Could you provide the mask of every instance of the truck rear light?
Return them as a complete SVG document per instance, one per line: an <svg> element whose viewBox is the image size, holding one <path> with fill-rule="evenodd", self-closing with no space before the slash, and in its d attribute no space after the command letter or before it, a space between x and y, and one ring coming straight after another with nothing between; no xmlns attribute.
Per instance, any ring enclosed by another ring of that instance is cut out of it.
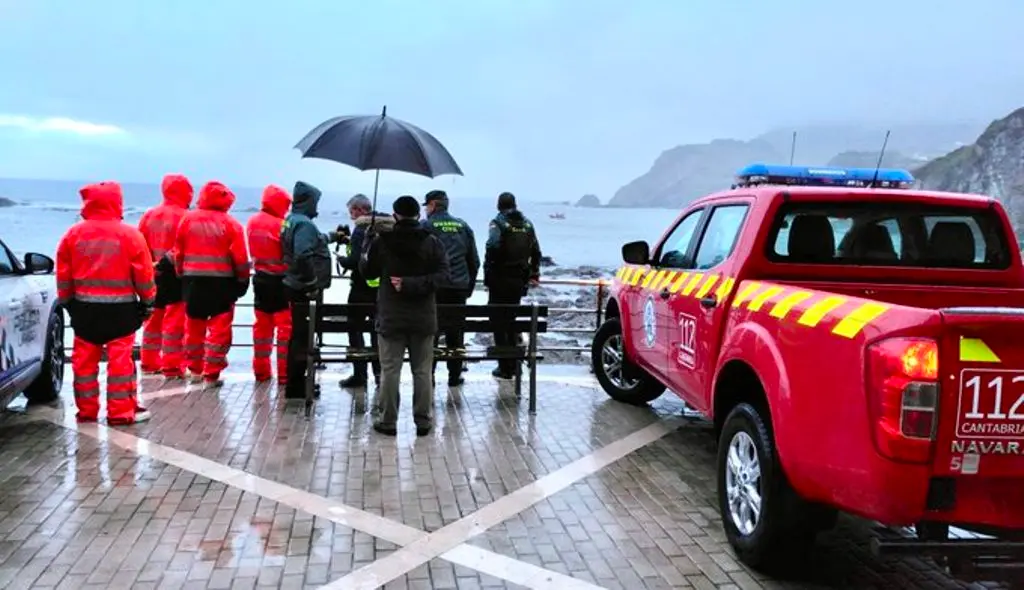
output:
<svg viewBox="0 0 1024 590"><path fill-rule="evenodd" d="M893 338L871 345L868 349L868 396L876 448L883 456L899 461L922 463L928 462L931 458L937 428L939 391L938 376L938 345L934 340L919 338Z"/></svg>

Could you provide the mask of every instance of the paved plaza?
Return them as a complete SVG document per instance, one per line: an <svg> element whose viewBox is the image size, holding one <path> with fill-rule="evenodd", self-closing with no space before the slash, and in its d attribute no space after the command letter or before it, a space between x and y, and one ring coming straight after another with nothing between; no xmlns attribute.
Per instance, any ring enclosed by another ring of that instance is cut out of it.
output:
<svg viewBox="0 0 1024 590"><path fill-rule="evenodd" d="M682 404L668 394L647 409L611 402L585 372L542 366L538 413L530 416L510 385L473 372L463 388L439 388L436 397L437 428L430 436L416 439L407 398L397 438L372 432L366 393L338 389L336 373L322 373L323 394L312 420L305 420L301 403L286 403L275 386L255 385L247 374L232 374L218 391L146 377L142 396L155 415L152 422L129 427L75 424L69 377L62 408L12 408L0 415L0 589L32 588L91 589L239 589L244 588L407 589L769 589L826 588L894 590L979 588L954 581L926 559L878 560L868 552L871 525L843 517L837 530L826 535L798 580L777 581L750 571L736 562L723 535L715 506L714 442L707 424L684 416Z"/></svg>

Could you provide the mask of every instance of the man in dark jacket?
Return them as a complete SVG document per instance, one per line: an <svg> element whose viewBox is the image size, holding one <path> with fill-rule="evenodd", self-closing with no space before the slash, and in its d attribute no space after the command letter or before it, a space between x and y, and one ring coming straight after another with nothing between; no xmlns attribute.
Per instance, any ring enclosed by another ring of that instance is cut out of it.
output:
<svg viewBox="0 0 1024 590"><path fill-rule="evenodd" d="M287 362L287 381L285 395L286 399L300 399L305 397L304 389L309 333L309 301L315 299L330 286L332 269L329 243L339 241L342 236L337 232L321 233L312 221L318 214L318 204L322 194L320 189L299 180L295 185L291 210L282 225L281 242L282 255L287 268L283 281L291 303L292 332L288 347Z"/></svg>
<svg viewBox="0 0 1024 590"><path fill-rule="evenodd" d="M485 251L484 282L489 291L488 304L519 305L529 286L536 286L539 281L541 251L533 224L516 208L516 201L513 194L505 192L499 195L497 203L498 215L489 223L489 233ZM510 328L502 329L494 333L495 347L518 345L520 336ZM491 374L498 378L510 379L514 377L515 361L504 360L498 362L498 368ZM507 323L514 321L510 316Z"/></svg>
<svg viewBox="0 0 1024 590"><path fill-rule="evenodd" d="M444 246L449 266L449 279L440 285L436 295L437 304L464 305L475 288L480 262L474 233L469 225L463 220L454 216L449 213L449 199L444 191L434 189L425 196L424 205L427 216L422 225L434 234ZM446 346L449 350L464 351L464 332L454 318L444 318L443 311L439 311L441 323L446 327L444 334ZM450 359L447 363L448 371L448 385L452 387L463 384L462 369L463 361Z"/></svg>
<svg viewBox="0 0 1024 590"><path fill-rule="evenodd" d="M361 261L361 270L367 279L378 278L382 281L378 292L376 325L378 333L382 378L375 402L374 429L380 433L394 436L397 431L400 374L406 350L409 354L413 379L413 411L417 436L429 435L433 425L433 402L432 371L434 338L438 328L435 294L448 277L448 263L442 243L419 223L419 203L412 196L402 196L393 203L395 223L390 231L382 227L380 232L375 231Z"/></svg>
<svg viewBox="0 0 1024 590"><path fill-rule="evenodd" d="M366 279L359 268L359 262L366 240L367 228L373 223L378 230L394 224L394 219L391 215L383 213L373 213L371 201L365 195L357 194L350 199L347 204L350 218L355 226L345 245L345 254L338 256L338 261L342 268L350 273L350 288L348 298L348 304L375 304L379 285L379 279ZM365 388L368 382L367 361L353 362L353 374L339 382L342 388ZM364 333L360 331L350 331L348 335L350 347L361 349L365 346ZM379 360L375 359L371 362L375 381L379 387L381 370ZM371 330L369 334L371 350L377 352L377 333ZM367 319L372 322L375 315L371 312L359 318L352 316L350 320Z"/></svg>

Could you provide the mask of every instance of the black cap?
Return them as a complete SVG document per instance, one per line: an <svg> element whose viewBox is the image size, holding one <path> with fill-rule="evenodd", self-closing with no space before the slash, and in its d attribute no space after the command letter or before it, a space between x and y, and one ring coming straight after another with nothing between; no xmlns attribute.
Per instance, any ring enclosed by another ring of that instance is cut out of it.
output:
<svg viewBox="0 0 1024 590"><path fill-rule="evenodd" d="M433 202L448 202L448 197L445 191L441 190L432 190L425 195L423 205L429 204Z"/></svg>
<svg viewBox="0 0 1024 590"><path fill-rule="evenodd" d="M420 205L414 197L408 195L404 195L395 200L393 204L393 213L398 216L408 218L414 218L419 216L420 210Z"/></svg>
<svg viewBox="0 0 1024 590"><path fill-rule="evenodd" d="M497 206L499 210L515 209L516 205L516 201L515 197L512 193L508 192L502 192L498 197Z"/></svg>

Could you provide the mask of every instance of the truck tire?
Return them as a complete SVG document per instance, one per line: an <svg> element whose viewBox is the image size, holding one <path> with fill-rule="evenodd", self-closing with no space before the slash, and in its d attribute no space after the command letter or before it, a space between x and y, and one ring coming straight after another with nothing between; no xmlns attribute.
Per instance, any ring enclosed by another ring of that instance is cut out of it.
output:
<svg viewBox="0 0 1024 590"><path fill-rule="evenodd" d="M64 324L63 311L59 307L52 312L48 323L47 336L40 374L36 378L25 390L24 394L30 404L44 404L52 402L58 398L62 388L65 364L64 353Z"/></svg>
<svg viewBox="0 0 1024 590"><path fill-rule="evenodd" d="M592 370L603 390L614 400L632 405L645 405L661 396L667 388L651 376L647 372L631 363L625 357L621 324L617 317L605 321L596 332L592 342Z"/></svg>
<svg viewBox="0 0 1024 590"><path fill-rule="evenodd" d="M752 568L770 574L786 573L799 562L813 544L825 510L818 510L801 499L791 487L779 464L772 434L759 409L749 403L741 403L732 409L724 422L719 441L717 461L718 492L720 512L727 538L740 560Z"/></svg>

